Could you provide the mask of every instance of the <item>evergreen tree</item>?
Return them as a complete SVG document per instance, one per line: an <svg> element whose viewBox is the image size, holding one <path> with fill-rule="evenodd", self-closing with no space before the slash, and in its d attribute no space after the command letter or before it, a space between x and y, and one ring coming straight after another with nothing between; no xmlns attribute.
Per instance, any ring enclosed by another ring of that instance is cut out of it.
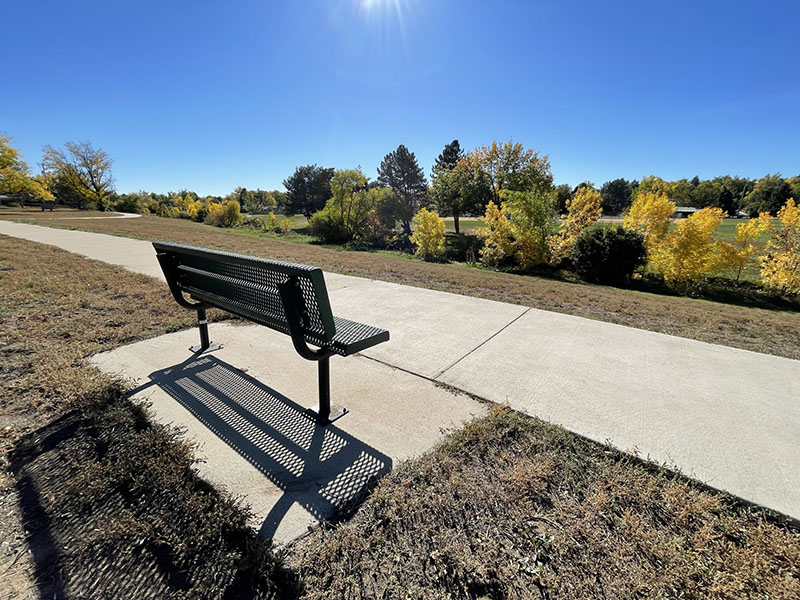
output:
<svg viewBox="0 0 800 600"><path fill-rule="evenodd" d="M391 152L384 157L378 169L378 183L393 190L400 200L400 209L398 217L402 224L404 232L409 235L411 234L411 219L425 200L427 192L427 180L414 154L401 144L395 151Z"/></svg>
<svg viewBox="0 0 800 600"><path fill-rule="evenodd" d="M282 183L287 190L286 197L286 209L289 214L303 214L308 219L315 212L322 209L331 195L331 183L334 173L334 169L320 167L316 165L308 165L297 168L294 173Z"/></svg>
<svg viewBox="0 0 800 600"><path fill-rule="evenodd" d="M452 171L463 157L464 159L464 153L460 147L459 141L455 138L451 143L446 145L442 153L437 158L434 167L432 177L436 177L436 172L445 169Z"/></svg>

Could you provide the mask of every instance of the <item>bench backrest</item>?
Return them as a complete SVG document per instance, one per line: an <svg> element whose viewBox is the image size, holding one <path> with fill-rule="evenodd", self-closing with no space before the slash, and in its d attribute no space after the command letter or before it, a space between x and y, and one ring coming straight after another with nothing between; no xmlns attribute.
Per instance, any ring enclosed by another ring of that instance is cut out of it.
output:
<svg viewBox="0 0 800 600"><path fill-rule="evenodd" d="M173 295L180 303L183 292L195 299L285 333L289 330L278 286L292 278L298 283L296 297L303 305L298 307L302 322L304 335L309 339L329 342L336 332L323 273L319 268L275 261L181 245L154 241L153 245Z"/></svg>

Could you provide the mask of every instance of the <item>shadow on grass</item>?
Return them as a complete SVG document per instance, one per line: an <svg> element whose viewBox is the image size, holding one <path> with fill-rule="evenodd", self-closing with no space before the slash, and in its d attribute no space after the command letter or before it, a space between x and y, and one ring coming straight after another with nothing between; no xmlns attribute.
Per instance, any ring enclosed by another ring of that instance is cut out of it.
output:
<svg viewBox="0 0 800 600"><path fill-rule="evenodd" d="M33 576L40 599L115 597L154 599L163 597L165 588L179 589L188 587L167 553L105 552L103 547L80 548L126 507L124 498L117 494L108 495L90 507L79 507L70 502L63 503L63 499L72 495L71 482L82 465L77 463L85 449L85 441L79 433L85 425L73 411L23 439L13 454L11 468L17 479L17 495L28 536L28 544L35 566Z"/></svg>
<svg viewBox="0 0 800 600"><path fill-rule="evenodd" d="M378 479L391 470L392 462L390 458L331 424L323 427L317 425L313 414L278 392L211 355L194 356L178 365L149 374L152 381L131 392L137 393L153 385L161 388L283 491L283 495L271 510L260 527L260 535L272 537L293 504L298 503L317 520L337 521L347 517L355 510Z"/></svg>

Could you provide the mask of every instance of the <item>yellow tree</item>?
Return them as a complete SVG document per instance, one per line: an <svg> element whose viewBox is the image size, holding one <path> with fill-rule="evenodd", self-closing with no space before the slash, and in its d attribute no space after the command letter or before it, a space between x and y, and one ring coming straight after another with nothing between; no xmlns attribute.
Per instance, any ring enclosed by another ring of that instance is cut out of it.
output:
<svg viewBox="0 0 800 600"><path fill-rule="evenodd" d="M513 254L512 230L509 222L505 215L494 202L490 201L487 206L484 218L485 227L478 229L476 233L483 240L484 244L480 251L481 262L488 266L496 266Z"/></svg>
<svg viewBox="0 0 800 600"><path fill-rule="evenodd" d="M559 265L569 253L575 241L586 228L597 222L602 214L602 197L599 191L587 185L579 188L573 196L566 201L567 214L561 229L557 234L549 236L548 243L550 253L549 262L554 265Z"/></svg>
<svg viewBox="0 0 800 600"><path fill-rule="evenodd" d="M423 208L413 216L413 232L410 238L413 243L417 245L416 254L428 260L440 258L444 253L445 227L444 220L440 218L437 212Z"/></svg>
<svg viewBox="0 0 800 600"><path fill-rule="evenodd" d="M757 239L770 228L771 219L769 213L761 213L758 218L750 219L745 222L737 224L736 233L733 242L720 242L717 247L718 251L719 270L729 272L735 276L735 281L739 281L742 274L747 267L754 263L756 257L761 250L761 246L757 243Z"/></svg>
<svg viewBox="0 0 800 600"><path fill-rule="evenodd" d="M655 271L661 274L668 283L681 285L699 280L714 273L719 264L716 255L718 242L714 242L714 233L726 214L719 208L705 208L692 214L686 219L679 222L676 228L665 235L652 254L650 264Z"/></svg>
<svg viewBox="0 0 800 600"><path fill-rule="evenodd" d="M532 149L524 149L523 144L510 141L501 144L493 141L491 145L479 147L467 155L467 160L479 166L488 179L492 194L492 198L496 205L500 203L502 192L506 190L521 192L539 189L551 189L553 180L548 156L540 154Z"/></svg>
<svg viewBox="0 0 800 600"><path fill-rule="evenodd" d="M31 177L29 169L18 150L11 146L11 139L4 135L0 134L0 193L27 196L46 201L52 201L53 197L48 188L45 178Z"/></svg>
<svg viewBox="0 0 800 600"><path fill-rule="evenodd" d="M665 193L645 191L638 194L623 222L624 228L638 231L643 234L648 253L652 253L667 233L671 222L670 217L676 210L675 204L669 200Z"/></svg>
<svg viewBox="0 0 800 600"><path fill-rule="evenodd" d="M777 227L770 222L772 238L767 245L767 255L762 257L761 270L761 278L764 286L783 294L789 293L794 294L800 293L800 208L793 199L789 199L785 205L778 211L777 217L782 227Z"/></svg>

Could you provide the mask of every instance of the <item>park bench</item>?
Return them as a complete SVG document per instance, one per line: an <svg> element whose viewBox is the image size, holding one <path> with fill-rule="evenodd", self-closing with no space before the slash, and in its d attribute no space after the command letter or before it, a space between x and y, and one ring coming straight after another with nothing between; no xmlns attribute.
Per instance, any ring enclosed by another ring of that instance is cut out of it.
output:
<svg viewBox="0 0 800 600"><path fill-rule="evenodd" d="M319 403L316 412L318 423L330 423L345 414L347 410L330 402L330 372L329 359L334 355L347 356L389 340L389 331L333 316L322 270L317 268L162 242L153 242L156 254L172 294L180 306L197 311L201 343L189 349L196 353L221 348L209 341L206 308L215 307L290 336L296 351L304 358L318 363Z"/></svg>

